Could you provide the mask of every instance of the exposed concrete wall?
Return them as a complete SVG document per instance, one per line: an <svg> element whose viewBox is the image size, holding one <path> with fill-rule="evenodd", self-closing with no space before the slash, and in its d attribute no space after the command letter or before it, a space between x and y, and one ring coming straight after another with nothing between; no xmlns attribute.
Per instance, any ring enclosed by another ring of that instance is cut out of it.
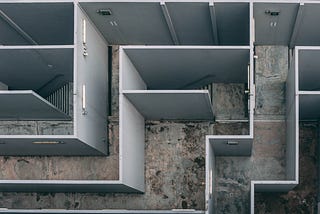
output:
<svg viewBox="0 0 320 214"><path fill-rule="evenodd" d="M256 91L256 104L255 119L269 120L276 119L285 119L285 84L287 76L288 70L288 48L283 46L260 46L255 48L255 54L259 57L256 61L255 73Z"/></svg>
<svg viewBox="0 0 320 214"><path fill-rule="evenodd" d="M250 212L250 180L281 179L285 179L285 131L285 122L260 122L255 124L255 137L253 145L253 152L251 157L216 157L216 169L217 173L216 182L216 197L217 213L241 213L245 214Z"/></svg>
<svg viewBox="0 0 320 214"><path fill-rule="evenodd" d="M59 193L55 194L23 193L0 193L0 207L15 208L51 208L74 209L104 209L108 208L135 209L168 209L181 208L204 209L205 203L204 195L205 189L205 134L248 134L248 123L185 123L160 121L147 121L146 129L145 158L146 194L85 194ZM260 120L255 122L255 139L252 157L217 157L216 162L217 172L215 193L217 202L217 213L249 213L249 187L250 179L285 179L285 124L283 120L285 111L284 104L284 82L287 69L287 47L257 47L258 58L257 63L257 108L256 117ZM109 119L109 128L110 156L106 157L0 157L0 179L117 179L118 173L118 66L118 49L114 46L113 59L112 92L112 115ZM220 103L216 105L218 116L223 119L244 119L244 112L243 108L246 104L243 95L244 86L216 84L215 97ZM311 189L317 189L306 181L305 186L300 192L296 191L283 195L271 194L273 196L257 195L257 208L263 213L279 213L278 204L271 198L276 197L281 198L281 206L291 206L284 204L289 201L296 202L294 198L298 195L301 202L305 199L307 203L313 206ZM25 127L20 124L18 133L28 133L37 131L35 124L31 124ZM313 132L305 131L306 143L314 140ZM306 157L304 164L308 166L309 160L314 161L316 157L312 154ZM299 172L313 179L313 168L307 167L311 172ZM305 146L306 152L311 148Z"/></svg>
<svg viewBox="0 0 320 214"><path fill-rule="evenodd" d="M147 121L146 129L145 158L146 194L64 194L10 193L0 193L0 207L17 208L53 208L76 209L103 209L107 208L130 209L164 209L189 208L203 210L205 205L205 134L248 134L248 123L188 123ZM119 69L118 60L118 47L114 47L113 56L112 97L112 115L109 119L109 130L110 156L106 157L2 157L0 163L1 168L0 179L117 179L118 173L118 88L118 73ZM243 87L234 86L230 87L223 85L218 89L230 98L218 107L219 112L229 118L241 118L243 114L242 108L237 105L242 100L241 95ZM235 114L230 108L241 109L240 114L236 109ZM221 102L223 102L223 95L219 94ZM233 113L232 117L227 114ZM237 100L232 97L239 97Z"/></svg>
<svg viewBox="0 0 320 214"><path fill-rule="evenodd" d="M245 84L213 84L213 107L215 111L216 116L216 120L241 120L248 119L248 99L245 95Z"/></svg>
<svg viewBox="0 0 320 214"><path fill-rule="evenodd" d="M255 78L256 90L256 106L254 128L254 139L252 157L216 157L216 164L217 174L216 181L217 213L241 213L245 214L250 212L250 195L249 193L251 180L285 179L285 111L285 82L288 69L288 47L263 46L255 48L258 58L256 61L256 74Z"/></svg>
<svg viewBox="0 0 320 214"><path fill-rule="evenodd" d="M313 214L317 213L317 201L318 179L318 166L317 166L319 157L318 150L318 130L319 128L317 123L300 123L300 143L300 150L300 154L299 162L300 160L299 177L299 185L294 188L293 190L288 193L260 193L256 194L255 199L255 213L261 214L270 213L304 213Z"/></svg>
<svg viewBox="0 0 320 214"><path fill-rule="evenodd" d="M112 95L111 102L112 102L111 106L111 112L112 116L118 117L119 115L119 47L117 46L113 46L112 57L112 83L111 97Z"/></svg>
<svg viewBox="0 0 320 214"><path fill-rule="evenodd" d="M118 170L119 170L118 165L119 160L118 153L118 122L111 121L109 125L110 153L109 157L76 157L36 156L17 157L11 156L10 157L4 156L0 156L0 179L77 179L117 180L119 175ZM0 206L1 204L1 198L0 200Z"/></svg>
<svg viewBox="0 0 320 214"><path fill-rule="evenodd" d="M69 135L73 134L73 122L69 121L0 121L0 135L24 135L22 134L31 135L47 135L45 134L52 135Z"/></svg>
<svg viewBox="0 0 320 214"><path fill-rule="evenodd" d="M318 181L317 174L317 159L318 161L317 146L318 139L317 130L317 124L310 124L300 123L300 149L299 160L300 164L299 173L299 185L288 193L278 194L280 193L258 193L255 197L255 213L317 213L317 197L316 199ZM260 47L256 49L259 58L257 62L257 119L281 119L285 111L285 89L284 82L286 78L288 67L288 49L285 47ZM264 150L265 154L278 152L276 148L271 150ZM274 169L274 164L270 166ZM284 128L280 130L284 132Z"/></svg>

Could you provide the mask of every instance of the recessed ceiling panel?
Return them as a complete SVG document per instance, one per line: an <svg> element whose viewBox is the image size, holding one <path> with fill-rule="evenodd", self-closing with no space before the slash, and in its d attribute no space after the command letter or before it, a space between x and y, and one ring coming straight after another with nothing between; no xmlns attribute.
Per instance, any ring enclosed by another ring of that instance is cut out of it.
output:
<svg viewBox="0 0 320 214"><path fill-rule="evenodd" d="M110 44L155 44L160 45L169 44L173 44L164 16L161 9L160 2L147 3L145 2L105 2L99 3L83 2L81 5L91 19L102 33L103 35ZM103 15L96 12L100 10L108 10L112 13L109 15Z"/></svg>
<svg viewBox="0 0 320 214"><path fill-rule="evenodd" d="M0 49L0 82L2 82L8 86L10 90L34 90L42 96L46 96L66 83L73 81L73 49Z"/></svg>
<svg viewBox="0 0 320 214"><path fill-rule="evenodd" d="M150 91L139 91L135 92L125 93L126 96L144 117L149 120L163 120L161 119L170 120L214 120L214 116L208 92L206 91Z"/></svg>
<svg viewBox="0 0 320 214"><path fill-rule="evenodd" d="M299 95L299 119L302 120L317 120L317 122L320 118L320 94L302 94L304 95Z"/></svg>
<svg viewBox="0 0 320 214"><path fill-rule="evenodd" d="M250 26L250 22L249 3L240 3L232 2L234 3L228 2L230 3L215 3L214 6L216 14L218 34L219 38L219 45L249 45L249 39L250 31L249 33Z"/></svg>
<svg viewBox="0 0 320 214"><path fill-rule="evenodd" d="M50 103L32 91L0 91L0 120L67 120L71 119L70 117L58 109Z"/></svg>
<svg viewBox="0 0 320 214"><path fill-rule="evenodd" d="M211 83L246 83L248 78L247 71L249 60L249 49L229 49L231 48L225 49L221 48L213 49L206 48L202 49L184 47L182 48L177 48L164 47L160 48L146 48L136 49L132 48L128 49L124 49L128 56L147 85L148 89L196 89Z"/></svg>
<svg viewBox="0 0 320 214"><path fill-rule="evenodd" d="M0 44L7 45L16 45L33 44L27 39L23 38L21 32L11 25L16 25L35 41L38 45L62 45L73 44L74 33L73 28L74 19L73 10L73 3L14 3L16 4L8 3L0 3L0 25L1 29L0 38Z"/></svg>
<svg viewBox="0 0 320 214"><path fill-rule="evenodd" d="M320 45L320 30L319 26L320 14L320 4L318 3L307 3L302 7L304 8L302 14L301 23L299 26L296 40L295 41L295 45L314 45L312 46Z"/></svg>
<svg viewBox="0 0 320 214"><path fill-rule="evenodd" d="M299 79L299 90L312 91L319 91L320 89L320 81L319 83L320 75L320 49L318 50L299 50L299 75L298 73Z"/></svg>
<svg viewBox="0 0 320 214"><path fill-rule="evenodd" d="M212 45L213 43L212 26L210 16L209 8L209 4L204 2L200 2L196 3L194 2L185 3L181 3L175 2L177 3L166 3L171 18L180 44L185 45Z"/></svg>
<svg viewBox="0 0 320 214"><path fill-rule="evenodd" d="M298 3L254 3L254 9L255 31L255 45L289 45L295 22L296 16L298 11L299 5Z"/></svg>

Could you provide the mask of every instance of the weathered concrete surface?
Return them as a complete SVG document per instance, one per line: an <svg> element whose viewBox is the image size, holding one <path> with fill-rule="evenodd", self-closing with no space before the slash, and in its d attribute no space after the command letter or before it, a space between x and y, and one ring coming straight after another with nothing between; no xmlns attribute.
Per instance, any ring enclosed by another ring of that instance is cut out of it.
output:
<svg viewBox="0 0 320 214"><path fill-rule="evenodd" d="M310 214L317 213L317 205L318 175L318 167L317 165L319 160L318 155L318 130L319 128L317 124L307 123L300 123L300 137L299 154L300 156L299 161L300 165L299 174L299 185L294 188L293 190L288 193L260 193L255 195L255 213L261 214L272 213L292 213L303 214L301 213Z"/></svg>
<svg viewBox="0 0 320 214"><path fill-rule="evenodd" d="M213 101L213 106L217 120L241 120L248 119L248 101L245 95L245 84L213 84L213 95L212 93Z"/></svg>
<svg viewBox="0 0 320 214"><path fill-rule="evenodd" d="M248 135L249 133L249 124L246 122L223 122L225 123L219 122L221 123L216 123L212 124L212 134L215 135Z"/></svg>
<svg viewBox="0 0 320 214"><path fill-rule="evenodd" d="M248 134L248 123L194 123L162 122L148 121L146 127L145 158L146 194L77 194L67 193L49 194L27 193L0 193L0 207L17 208L51 208L74 209L104 209L108 208L135 209L168 209L181 208L204 209L204 185L205 179L204 170L205 163L204 138L206 134ZM257 89L262 97L257 104L257 118L263 120L279 120L267 122L255 121L255 138L252 157L217 157L216 196L218 213L249 213L249 185L250 179L284 179L285 167L285 122L280 120L284 117L285 110L284 103L284 78L288 69L284 64L287 56L286 47L257 47L257 52L261 61L257 63L260 77L256 79ZM118 78L118 50L115 46L113 58L112 116L109 121L110 157L104 157L9 157L0 157L0 177L6 179L33 179L37 178L54 179L117 179L118 173ZM243 106L247 104L241 99L243 86L227 86L223 85L217 85L216 101L220 100L224 104L216 105L217 110L222 118L242 119L244 114ZM274 206L269 213L279 213L277 207L269 201L271 197L261 197L261 201L258 195L257 210L264 206ZM305 182L306 188L300 193L299 197L309 200L309 194L314 187ZM28 133L34 131L32 125L21 128L21 132ZM290 196L295 204L298 193L294 191ZM306 132L306 139L313 139L312 134ZM292 206L286 204L290 199L282 201L281 206ZM309 163L309 159L305 159L305 165ZM312 177L306 171L305 176ZM237 110L235 114L231 109ZM272 197L277 197L276 193Z"/></svg>
<svg viewBox="0 0 320 214"><path fill-rule="evenodd" d="M258 46L255 50L255 54L259 57L256 60L256 65L255 70L256 74L255 78L256 82L256 104L255 119L285 119L285 84L288 71L288 48L283 46Z"/></svg>
<svg viewBox="0 0 320 214"><path fill-rule="evenodd" d="M166 122L149 122L146 127L147 132L146 137L146 194L132 194L128 195L124 194L27 194L3 193L0 197L0 207L31 208L67 208L94 209L113 208L136 209L160 209L189 208L204 209L204 187L205 177L204 172L205 168L204 151L204 145L205 135L210 128L208 123L189 124ZM80 170L73 170L78 172Z"/></svg>
<svg viewBox="0 0 320 214"><path fill-rule="evenodd" d="M0 121L0 135L24 135L22 134L31 135L72 135L73 133L73 122L71 121Z"/></svg>
<svg viewBox="0 0 320 214"><path fill-rule="evenodd" d="M146 180L146 194L67 194L7 193L0 193L0 207L17 208L51 208L74 209L101 209L108 208L131 209L163 209L186 208L204 209L205 167L204 151L205 139L205 134L216 132L223 133L224 129L230 131L231 124L214 125L207 123L188 123L158 122L148 121L146 128L146 139L145 156L146 168L145 172ZM104 157L2 157L0 162L1 168L0 179L117 179L119 171L118 166L118 156L119 152L118 143L118 63L118 50L116 46L114 49L112 89L112 115L109 119L109 130L110 156ZM239 133L247 132L246 126L238 123Z"/></svg>
<svg viewBox="0 0 320 214"><path fill-rule="evenodd" d="M113 55L112 56L112 78L111 85L112 83L111 89L112 87L111 96L112 96L111 99L112 104L111 105L111 112L112 116L119 116L119 47L117 46L113 46L112 51Z"/></svg>
<svg viewBox="0 0 320 214"><path fill-rule="evenodd" d="M33 156L19 157L9 156L11 157L4 156L0 156L0 179L47 179L51 180L56 179L82 179L113 180L117 180L119 176L119 151L118 144L119 138L118 129L118 121L110 120L109 129L109 142L110 155L107 157L76 157L46 156Z"/></svg>
<svg viewBox="0 0 320 214"><path fill-rule="evenodd" d="M216 195L217 213L250 213L250 195L249 193L251 180L261 180L274 179L276 180L285 179L285 121L285 83L288 70L288 51L287 47L273 46L260 46L255 48L258 58L256 61L256 74L255 78L256 90L256 105L254 129L254 141L252 155L251 157L218 157L216 160L217 173L216 182Z"/></svg>
<svg viewBox="0 0 320 214"><path fill-rule="evenodd" d="M317 148L317 126L310 124L300 124L300 172L299 185L288 193L281 194L277 193L262 193L256 194L255 209L255 213L317 213L316 203L316 195L318 182L317 173L318 170L316 166L318 157ZM257 101L256 105L257 109L256 115L256 119L281 119L285 112L285 87L284 82L286 78L288 67L288 51L286 47L259 47L255 49L259 58L257 61L257 77L256 81L257 87ZM263 148L260 155L278 151L276 149L269 151ZM257 152L256 147L253 152ZM256 133L255 138L259 137Z"/></svg>
<svg viewBox="0 0 320 214"><path fill-rule="evenodd" d="M250 212L250 180L281 179L285 179L285 133L284 131L285 127L285 122L255 122L255 137L253 147L253 153L251 157L216 157L216 187L215 191L216 197L216 205L217 213L241 213L245 214Z"/></svg>
<svg viewBox="0 0 320 214"><path fill-rule="evenodd" d="M0 121L0 134L3 135L9 135L22 134L20 135L27 134L36 134L37 132L37 123L33 121Z"/></svg>
<svg viewBox="0 0 320 214"><path fill-rule="evenodd" d="M19 208L53 208L76 209L104 209L108 208L123 209L170 209L181 208L204 209L205 201L204 191L205 187L205 135L209 133L216 133L227 134L230 130L230 124L186 123L148 121L146 127L145 162L146 190L145 194L66 194L6 193L0 193L0 207ZM27 178L38 177L37 172L46 178L48 171L56 170L59 172L55 175L58 179L80 177L80 173L86 173L85 169L93 167L92 171L87 172L87 175L82 174L81 177L89 178L91 172L92 177L98 178L102 178L103 175L108 176L108 157L93 165L89 166L92 162L101 160L99 158L83 160L75 157L71 159L61 158L54 159L46 157L51 161L51 168L46 168L43 163L33 164L38 160L34 158L31 167L22 160L18 168L23 167L35 173L25 171ZM246 128L246 124L237 124L238 132L247 132ZM118 152L117 144L111 149L112 155ZM19 161L10 157L8 161L17 164ZM80 161L78 170L74 165L73 161ZM3 171L9 173L7 162L3 165L5 167ZM6 176L16 177L17 172L13 171L12 174ZM117 138L115 130L113 135L115 142ZM71 163L70 167L67 165L63 166L63 163L67 164ZM114 168L111 173L117 172ZM19 172L20 177L24 173ZM36 170L32 167L41 168ZM106 167L99 169L99 167ZM57 166L63 167L62 169Z"/></svg>

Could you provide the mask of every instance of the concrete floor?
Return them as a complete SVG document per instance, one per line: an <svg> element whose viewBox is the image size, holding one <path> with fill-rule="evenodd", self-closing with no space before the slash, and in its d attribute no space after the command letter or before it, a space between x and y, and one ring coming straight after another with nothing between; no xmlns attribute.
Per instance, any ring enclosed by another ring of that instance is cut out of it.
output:
<svg viewBox="0 0 320 214"><path fill-rule="evenodd" d="M285 179L285 132L282 131L285 129L285 122L255 122L255 136L253 147L253 152L251 157L216 157L216 171L217 175L216 180L216 197L217 213L250 213L250 180Z"/></svg>
<svg viewBox="0 0 320 214"><path fill-rule="evenodd" d="M299 181L299 185L294 188L293 190L288 193L262 193L256 194L255 201L256 206L255 209L255 213L261 214L278 213L308 214L313 214L318 213L317 208L318 176L318 137L319 127L317 123L300 123L300 160Z"/></svg>
<svg viewBox="0 0 320 214"><path fill-rule="evenodd" d="M275 193L269 193L257 194L255 205L255 213L317 213L318 172L318 133L318 128L317 124L311 123L300 123L300 160L299 185L288 193L279 194ZM286 47L260 47L256 49L259 58L256 65L257 79L257 104L256 119L281 119L285 113L285 81L288 68L288 52ZM278 152L276 148L271 149L270 154ZM268 164L261 165L264 170ZM270 171L273 173L276 171Z"/></svg>
<svg viewBox="0 0 320 214"><path fill-rule="evenodd" d="M225 157L217 158L216 166L218 174L216 178L217 186L216 191L217 199L217 213L249 213L250 200L249 189L250 180L266 180L270 179L277 180L285 179L285 121L285 82L288 69L288 49L285 47L275 47L265 46L263 47L256 47L256 54L258 58L256 62L256 107L254 128L255 132L255 136L252 156L248 158L232 157ZM279 214L286 213L317 213L318 169L317 170L318 152L317 146L318 140L318 124L300 123L300 184L288 193L262 193L256 194L255 201L255 213L275 213Z"/></svg>
<svg viewBox="0 0 320 214"><path fill-rule="evenodd" d="M195 123L189 122L147 121L146 128L145 157L146 194L93 194L65 193L48 194L42 193L0 193L0 207L15 208L51 208L74 209L102 209L111 208L134 209L166 209L189 208L203 210L205 205L204 193L205 185L205 134L248 134L248 123L243 122L225 123ZM265 46L256 48L256 53L259 58L256 62L256 89L257 93L255 123L255 137L252 157L218 157L216 161L217 171L215 192L217 204L217 213L249 213L249 184L251 179L284 179L285 173L285 81L288 68L288 51L286 47L275 47ZM109 126L110 157L0 157L0 179L118 179L118 173L118 49L114 46L113 59L112 115ZM300 175L306 177L297 188L287 194L257 194L256 201L256 213L293 213L293 209L300 213L303 207L309 207L309 211L315 209L317 178L316 162L317 160L315 131L315 125L305 126L301 130L301 146L305 145L300 159L303 163ZM236 85L214 84L214 100L219 101L214 107L217 111L217 119L224 119L242 120L246 118L246 102L244 98L244 86ZM284 209L278 209L279 205Z"/></svg>

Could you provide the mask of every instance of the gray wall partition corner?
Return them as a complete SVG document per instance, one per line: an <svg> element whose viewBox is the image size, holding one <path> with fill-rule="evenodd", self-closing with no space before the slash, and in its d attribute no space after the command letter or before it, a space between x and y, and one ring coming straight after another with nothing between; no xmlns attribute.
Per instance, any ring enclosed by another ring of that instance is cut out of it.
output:
<svg viewBox="0 0 320 214"><path fill-rule="evenodd" d="M73 53L69 63L72 67L71 75L73 83L73 112L72 119L74 131L73 135L34 135L30 136L26 135L11 135L5 136L7 141L16 146L17 142L24 146L28 149L30 145L38 146L36 151L40 154L50 155L52 153L60 155L104 155L107 151L106 139L107 121L107 94L108 50L107 46L108 44L94 25L77 3L74 4L72 3L62 3L62 7L65 4L72 6L72 14L71 18L74 23L74 41L75 45L70 45ZM136 143L123 139L123 136L131 136L129 135L120 135L120 159L119 163L120 173L119 180L11 180L0 180L0 190L6 192L108 192L131 193L140 193L144 191L144 120L141 120L141 126L136 126L142 131L141 140ZM26 49L37 50L48 49L47 46L36 45L34 46L22 46ZM129 108L125 104L125 109L131 117L133 108L129 104ZM3 49L15 50L21 48L21 46L8 46ZM63 141L63 143L51 144L44 144L41 142L50 142L53 141ZM38 6L38 4L25 3L26 7ZM133 114L133 121L140 119L138 114ZM0 95L11 93L10 87L8 91L1 91ZM133 124L122 124L119 125L131 128ZM57 148L61 148L61 153L57 153ZM8 149L13 155L15 150ZM38 50L35 55L39 55ZM135 134L134 129L131 134ZM35 144L35 140L40 143ZM51 46L48 45L50 51Z"/></svg>
<svg viewBox="0 0 320 214"><path fill-rule="evenodd" d="M0 155L104 155L108 153L107 142L107 96L108 58L107 43L94 26L90 20L79 7L78 3L71 1L44 1L38 2L28 1L22 2L18 1L2 2L0 4L1 15L0 22L2 32L0 38L0 55L5 56L6 60L0 60L1 71L0 75L1 89L0 93L1 105L0 123L4 124L17 121L21 123L31 120L37 124L64 121L70 124L70 133L49 134L35 133L30 135L15 133L9 133L0 136ZM117 180L111 181L89 180L0 180L0 190L4 192L141 192ZM17 103L25 104L17 107ZM25 20L25 13L29 14ZM8 72L16 75L7 75ZM25 107L22 112L19 108Z"/></svg>
<svg viewBox="0 0 320 214"><path fill-rule="evenodd" d="M205 209L207 214L214 213L215 213L215 199L214 195L215 187L215 173L216 175L215 168L215 156L214 151L212 147L212 145L209 141L209 137L207 135L206 140L206 164L205 168L206 172L206 185L205 194L206 200Z"/></svg>
<svg viewBox="0 0 320 214"><path fill-rule="evenodd" d="M57 131L52 127L50 132L36 132L28 134L22 134L14 129L6 132L1 129L0 142L0 155L104 155L108 154L107 139L107 82L108 62L107 43L84 14L76 3L72 1L43 1L35 3L34 1L0 1L0 25L1 29L0 42L0 67L1 71L0 76L1 87L0 96L0 122L3 126L10 122L34 121L39 126L46 124L63 122L69 126L65 132ZM90 54L85 55L84 50Z"/></svg>
<svg viewBox="0 0 320 214"><path fill-rule="evenodd" d="M37 133L28 135L10 134L0 135L0 155L105 155L107 151L106 135L107 119L108 45L135 45L120 47L119 128L119 180L112 181L82 180L0 180L1 191L78 192L129 192L142 193L145 188L144 164L145 120L214 120L213 101L209 92L200 88L210 83L243 83L248 85L248 111L249 135L207 135L206 140L206 213L214 213L215 157L220 155L241 156L250 156L254 137L253 128L255 100L254 69L254 45L287 45L292 48L296 45L320 45L320 30L314 28L319 17L320 1L278 0L253 0L241 1L227 0L183 2L176 0L161 1L149 0L136 1L82 0L42 0L36 3L31 0L0 0L0 28L4 29L0 35L0 58L5 60L0 60L0 101L5 104L0 106L0 122L15 121L68 121L73 133L52 135ZM320 48L300 46L295 48L295 56L288 75L286 96L287 152L287 180L267 180L251 181L251 213L254 213L254 192L277 191L288 191L298 184L299 168L299 120L319 120L320 94L318 77ZM115 15L111 17L102 16L96 11L108 7ZM57 97L64 97L71 94L67 108L66 100L60 101ZM268 14L268 10L280 11L280 17ZM106 211L100 213L128 213L129 211ZM1 210L5 213L20 213L25 211ZM5 78L13 71L15 78ZM54 211L30 211L42 213ZM163 211L163 213L175 213L175 211ZM144 18L140 18L142 7ZM148 213L147 211L138 211L135 213ZM18 106L22 101L26 106ZM28 79L20 80L21 75ZM24 19L27 13L30 19ZM154 210L149 213L160 213Z"/></svg>
<svg viewBox="0 0 320 214"><path fill-rule="evenodd" d="M76 45L77 55L75 59L77 63L76 84L75 100L77 103L75 111L75 133L79 139L85 142L89 142L91 146L103 154L107 154L108 150L107 141L107 122L108 102L107 98L108 92L108 44L94 25L78 5L77 6L77 29L76 33L77 37Z"/></svg>
<svg viewBox="0 0 320 214"><path fill-rule="evenodd" d="M316 46L296 46L294 52L293 60L292 60L287 78L286 93L286 139L287 143L286 154L286 180L276 181L252 181L251 186L251 213L254 214L254 192L287 192L299 184L299 121L318 121L320 117L318 110L320 106L319 75L318 71L320 67L319 59L320 53L320 47Z"/></svg>
<svg viewBox="0 0 320 214"><path fill-rule="evenodd" d="M296 69L298 65L298 58L296 53L291 63L287 78L286 85L286 145L286 180L259 180L251 181L251 213L254 214L254 192L285 192L290 190L298 184L299 180L299 123L298 104L297 81L297 71Z"/></svg>
<svg viewBox="0 0 320 214"><path fill-rule="evenodd" d="M249 37L247 49L248 53L246 65L246 72L242 73L243 77L246 76L246 80L248 97L248 105L247 109L248 113L248 117L249 133L246 135L207 135L206 138L206 209L206 213L210 214L215 212L216 202L214 194L215 180L215 156L251 156L253 142L254 136L254 119L255 97L254 67L254 41L255 33L253 17L253 3L250 1L248 4L248 9L246 15L248 18L248 33ZM228 63L232 64L232 58ZM232 47L236 49L236 45Z"/></svg>
<svg viewBox="0 0 320 214"><path fill-rule="evenodd" d="M248 65L250 61L250 46L120 46L120 68L119 104L120 112L119 118L120 128L120 178L124 183L143 191L144 187L144 164L145 120L207 120L211 121L215 119L211 99L207 90L201 90L200 88L212 82L219 83L248 83ZM245 141L240 144L247 144Z"/></svg>
<svg viewBox="0 0 320 214"><path fill-rule="evenodd" d="M299 182L299 121L303 120L308 121L315 121L319 119L319 99L320 93L319 88L319 75L317 71L320 67L319 62L319 47L313 45L320 45L320 31L313 29L319 19L320 1L289 1L285 0L279 1L260 1L253 1L253 5L255 24L255 45L285 45L294 48L294 52L287 79L286 96L286 139L287 143L286 156L286 180L276 181L267 180L251 181L251 213L254 213L254 192L279 191L288 191L295 187ZM280 11L279 16L272 16L265 11L275 12Z"/></svg>

